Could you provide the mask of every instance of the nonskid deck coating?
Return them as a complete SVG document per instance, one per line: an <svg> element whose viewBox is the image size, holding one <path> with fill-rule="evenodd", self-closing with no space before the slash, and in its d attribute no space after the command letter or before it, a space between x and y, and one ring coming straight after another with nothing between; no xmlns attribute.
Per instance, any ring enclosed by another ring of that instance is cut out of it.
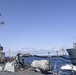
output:
<svg viewBox="0 0 76 75"><path fill-rule="evenodd" d="M0 72L0 75L54 75L50 73L47 74L44 74L40 72L36 72L31 70L31 68L29 68L27 69L22 71L14 72Z"/></svg>

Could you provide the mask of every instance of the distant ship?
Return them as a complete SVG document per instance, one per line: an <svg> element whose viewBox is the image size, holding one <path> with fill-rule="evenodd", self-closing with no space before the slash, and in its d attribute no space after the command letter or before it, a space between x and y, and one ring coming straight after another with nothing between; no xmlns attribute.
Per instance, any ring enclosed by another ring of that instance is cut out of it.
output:
<svg viewBox="0 0 76 75"><path fill-rule="evenodd" d="M66 49L69 54L71 61L73 65L76 65L76 43L73 43L73 48L67 49Z"/></svg>

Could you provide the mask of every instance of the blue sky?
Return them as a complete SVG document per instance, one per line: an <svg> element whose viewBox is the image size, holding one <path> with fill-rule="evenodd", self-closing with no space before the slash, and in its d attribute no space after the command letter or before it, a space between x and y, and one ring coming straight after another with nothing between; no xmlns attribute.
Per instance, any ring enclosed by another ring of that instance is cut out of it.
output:
<svg viewBox="0 0 76 75"><path fill-rule="evenodd" d="M72 43L75 42L76 42L76 33L75 35L76 29L76 0L0 0L0 14L1 12L2 16L0 16L0 21L2 21L2 19L5 23L4 25L0 25L0 45L1 43L4 47L4 50L7 51L10 47L11 51L15 51L13 52L20 50L22 48L30 47L31 48L42 49L49 50L53 53L55 51L51 50L55 47L59 48L63 47L67 48L72 47ZM40 53L45 51L41 50L40 51ZM33 53L33 50L32 51ZM46 51L45 52L46 54Z"/></svg>

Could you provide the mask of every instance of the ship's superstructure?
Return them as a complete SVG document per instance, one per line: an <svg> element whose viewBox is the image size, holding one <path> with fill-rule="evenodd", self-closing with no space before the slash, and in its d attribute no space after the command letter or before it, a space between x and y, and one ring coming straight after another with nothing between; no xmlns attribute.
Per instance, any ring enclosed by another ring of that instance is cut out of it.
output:
<svg viewBox="0 0 76 75"><path fill-rule="evenodd" d="M76 43L73 43L73 48L67 49L66 49L69 54L71 61L73 65L76 65Z"/></svg>
<svg viewBox="0 0 76 75"><path fill-rule="evenodd" d="M0 63L4 63L5 61L5 53L3 52L3 48L0 44Z"/></svg>

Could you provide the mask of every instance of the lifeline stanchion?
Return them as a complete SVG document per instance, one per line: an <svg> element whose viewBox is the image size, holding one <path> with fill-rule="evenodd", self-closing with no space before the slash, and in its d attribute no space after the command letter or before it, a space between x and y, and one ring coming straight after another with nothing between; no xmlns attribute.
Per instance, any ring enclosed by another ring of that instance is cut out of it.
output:
<svg viewBox="0 0 76 75"><path fill-rule="evenodd" d="M56 63L55 62L54 68L53 75L58 75Z"/></svg>
<svg viewBox="0 0 76 75"><path fill-rule="evenodd" d="M71 66L72 68L72 74L74 75L73 65Z"/></svg>

